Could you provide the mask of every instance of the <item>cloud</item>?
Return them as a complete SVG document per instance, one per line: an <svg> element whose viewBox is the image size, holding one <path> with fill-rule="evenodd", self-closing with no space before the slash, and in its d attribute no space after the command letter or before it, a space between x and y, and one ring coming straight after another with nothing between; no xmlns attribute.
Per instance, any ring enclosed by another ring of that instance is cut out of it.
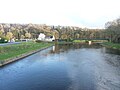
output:
<svg viewBox="0 0 120 90"><path fill-rule="evenodd" d="M0 8L0 13L1 11L0 18L0 22L19 23L42 23L60 25L67 25L92 27L104 27L104 25L107 21L112 20L119 17L120 13L119 11L120 5L119 6L120 1L118 0L0 0L1 3Z"/></svg>

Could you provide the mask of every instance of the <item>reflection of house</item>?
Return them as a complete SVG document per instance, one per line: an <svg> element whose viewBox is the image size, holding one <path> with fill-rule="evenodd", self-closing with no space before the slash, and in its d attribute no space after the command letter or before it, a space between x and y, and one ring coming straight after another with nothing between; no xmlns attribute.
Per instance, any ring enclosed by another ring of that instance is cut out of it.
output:
<svg viewBox="0 0 120 90"><path fill-rule="evenodd" d="M55 37L53 36L45 36L45 34L41 33L40 32L38 39L38 40L43 41L50 41L51 42L55 40Z"/></svg>

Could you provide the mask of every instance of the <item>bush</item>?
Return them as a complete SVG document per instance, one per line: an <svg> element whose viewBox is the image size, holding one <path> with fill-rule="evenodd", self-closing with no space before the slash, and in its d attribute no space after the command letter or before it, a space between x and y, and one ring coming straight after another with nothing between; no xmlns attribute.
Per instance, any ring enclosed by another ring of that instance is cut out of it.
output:
<svg viewBox="0 0 120 90"><path fill-rule="evenodd" d="M44 41L38 40L35 41L38 43L40 43Z"/></svg>
<svg viewBox="0 0 120 90"><path fill-rule="evenodd" d="M1 38L0 41L0 43L7 43L9 41L7 39L3 38Z"/></svg>

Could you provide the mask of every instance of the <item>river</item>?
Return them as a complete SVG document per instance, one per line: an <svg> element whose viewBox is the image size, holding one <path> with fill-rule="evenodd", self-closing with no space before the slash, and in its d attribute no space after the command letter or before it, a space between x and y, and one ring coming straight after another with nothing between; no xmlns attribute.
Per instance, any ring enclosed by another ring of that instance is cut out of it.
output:
<svg viewBox="0 0 120 90"><path fill-rule="evenodd" d="M76 44L69 44L67 45L57 45L44 50L32 55L18 61L10 64L3 67L0 67L0 90L120 90L120 51L111 49L108 49L99 45Z"/></svg>

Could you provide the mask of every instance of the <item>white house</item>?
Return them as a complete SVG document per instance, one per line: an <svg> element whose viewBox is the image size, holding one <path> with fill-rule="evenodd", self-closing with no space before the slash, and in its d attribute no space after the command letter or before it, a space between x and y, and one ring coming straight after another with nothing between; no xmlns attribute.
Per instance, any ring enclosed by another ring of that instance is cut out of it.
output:
<svg viewBox="0 0 120 90"><path fill-rule="evenodd" d="M38 40L42 41L46 41L51 42L55 40L55 37L53 36L45 36L45 34L41 33L40 33L38 37Z"/></svg>
<svg viewBox="0 0 120 90"><path fill-rule="evenodd" d="M45 34L41 33L40 33L38 37L38 40L44 41L45 39Z"/></svg>

